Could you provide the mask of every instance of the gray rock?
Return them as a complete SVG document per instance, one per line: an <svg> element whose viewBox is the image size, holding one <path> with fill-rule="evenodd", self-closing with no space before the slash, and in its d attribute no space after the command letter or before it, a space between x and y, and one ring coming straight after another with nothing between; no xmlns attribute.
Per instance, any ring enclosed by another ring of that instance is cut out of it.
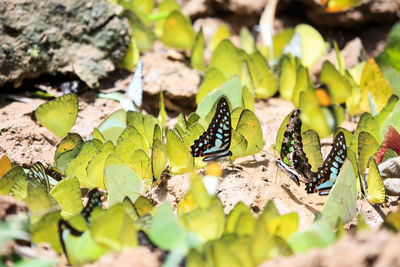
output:
<svg viewBox="0 0 400 267"><path fill-rule="evenodd" d="M126 22L115 15L112 5L105 0L50 0L46 1L38 0L27 1L23 0L1 0L0 5L0 86L8 82L13 83L17 88L25 78L36 78L42 74L68 73L73 72L90 87L97 87L101 78L105 77L107 73L115 69L115 63L122 60L130 42L129 28Z"/></svg>

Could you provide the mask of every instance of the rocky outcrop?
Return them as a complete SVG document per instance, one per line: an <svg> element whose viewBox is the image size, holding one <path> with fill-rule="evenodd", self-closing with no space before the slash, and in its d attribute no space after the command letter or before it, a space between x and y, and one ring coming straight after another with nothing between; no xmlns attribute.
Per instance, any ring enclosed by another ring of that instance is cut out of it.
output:
<svg viewBox="0 0 400 267"><path fill-rule="evenodd" d="M115 63L122 60L130 43L128 24L114 14L113 7L105 0L50 0L46 1L38 0L1 0L0 5L0 86L8 82L13 83L15 87L19 86L23 79L37 77L43 74L69 73L73 72L90 87L97 87L99 79L105 77L107 73L115 69Z"/></svg>

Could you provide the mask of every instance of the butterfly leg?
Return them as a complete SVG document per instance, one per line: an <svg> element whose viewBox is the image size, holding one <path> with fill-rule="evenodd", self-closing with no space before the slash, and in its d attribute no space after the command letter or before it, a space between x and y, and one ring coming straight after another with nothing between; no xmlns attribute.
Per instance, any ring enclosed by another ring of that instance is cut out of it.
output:
<svg viewBox="0 0 400 267"><path fill-rule="evenodd" d="M285 164L280 161L282 160L276 160L276 164L285 170L288 174L291 179L299 186L300 186L300 182L298 176L298 174L296 173Z"/></svg>

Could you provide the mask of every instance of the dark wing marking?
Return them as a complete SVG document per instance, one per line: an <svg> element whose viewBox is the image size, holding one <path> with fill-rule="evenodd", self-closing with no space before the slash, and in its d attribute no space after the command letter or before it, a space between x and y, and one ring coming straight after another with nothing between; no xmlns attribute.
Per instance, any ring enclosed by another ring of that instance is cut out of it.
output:
<svg viewBox="0 0 400 267"><path fill-rule="evenodd" d="M85 207L82 209L81 214L85 219L87 223L90 223L90 217L91 213L96 206L101 207L102 204L101 199L102 194L101 193L97 188L93 188L95 189L90 190L88 194L88 201Z"/></svg>
<svg viewBox="0 0 400 267"><path fill-rule="evenodd" d="M221 157L231 155L229 149L231 141L231 119L229 107L227 100L223 96L218 102L215 114L208 128L194 143L191 147L191 152L193 157L209 157L208 161L209 160L216 160ZM207 162L207 158L203 159Z"/></svg>
<svg viewBox="0 0 400 267"><path fill-rule="evenodd" d="M71 226L68 222L62 219L60 219L58 223L58 232L61 245L64 252L68 260L68 254L66 248L65 241L64 239L68 236L66 235L70 234L77 237L82 235L84 233L80 231Z"/></svg>
<svg viewBox="0 0 400 267"><path fill-rule="evenodd" d="M303 176L306 181L310 181L313 177L313 173L311 169L311 165L309 163L306 155L303 150L302 140L301 133L301 127L302 123L300 119L300 109L295 109L292 113L288 121L284 134L282 143L280 157L281 155L281 162L293 169ZM299 185L300 185L298 178L296 174L291 172L287 168L283 168L291 173L290 177Z"/></svg>
<svg viewBox="0 0 400 267"><path fill-rule="evenodd" d="M340 131L336 136L333 144L331 150L325 160L322 166L316 171L315 176L310 182L306 184L306 192L309 193L319 192L320 194L326 191L328 192L333 185L347 156L347 150L345 138L344 134Z"/></svg>
<svg viewBox="0 0 400 267"><path fill-rule="evenodd" d="M50 191L50 186L49 179L46 173L46 171L42 163L38 161L32 166L27 174L27 179L35 184L39 184L42 185L44 189L48 192Z"/></svg>

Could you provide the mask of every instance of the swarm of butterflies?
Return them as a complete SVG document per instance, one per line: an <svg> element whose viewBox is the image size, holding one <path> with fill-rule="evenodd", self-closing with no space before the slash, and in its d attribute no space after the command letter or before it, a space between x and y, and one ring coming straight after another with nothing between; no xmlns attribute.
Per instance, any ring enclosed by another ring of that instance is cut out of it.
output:
<svg viewBox="0 0 400 267"><path fill-rule="evenodd" d="M321 166L315 171L313 171L306 154L303 150L303 144L301 128L302 124L299 108L290 113L283 135L280 152L280 158L276 160L276 164L285 170L293 181L300 187L300 181L305 183L305 189L307 193L318 193L321 195L328 195L347 157L347 150L345 136L342 132L338 132L335 137L331 150ZM214 161L224 161L229 160L232 155L230 149L232 132L230 106L226 97L222 96L218 101L215 113L206 131L195 141L191 147L191 153L193 157L203 157L203 161L207 162ZM46 170L40 162L36 162L29 171L26 178L34 184L41 184L48 193L50 190L50 184L49 180L56 173L46 174ZM391 149L399 155L400 149L397 144L400 140L400 136L393 127L389 127L389 130L384 142L377 154L377 161L381 161L386 152ZM86 205L81 212L88 225L90 225L90 216L95 207L101 207L101 197L102 195L98 189L92 189L88 194L89 199ZM62 248L68 257L68 249L65 244L65 239L67 235L80 236L84 233L70 225L68 221L61 219L58 223L58 230ZM0 177L11 168L11 161L4 155L0 162L0 169L4 173L0 173ZM155 246L144 233L139 231L139 243L146 244L153 250Z"/></svg>

